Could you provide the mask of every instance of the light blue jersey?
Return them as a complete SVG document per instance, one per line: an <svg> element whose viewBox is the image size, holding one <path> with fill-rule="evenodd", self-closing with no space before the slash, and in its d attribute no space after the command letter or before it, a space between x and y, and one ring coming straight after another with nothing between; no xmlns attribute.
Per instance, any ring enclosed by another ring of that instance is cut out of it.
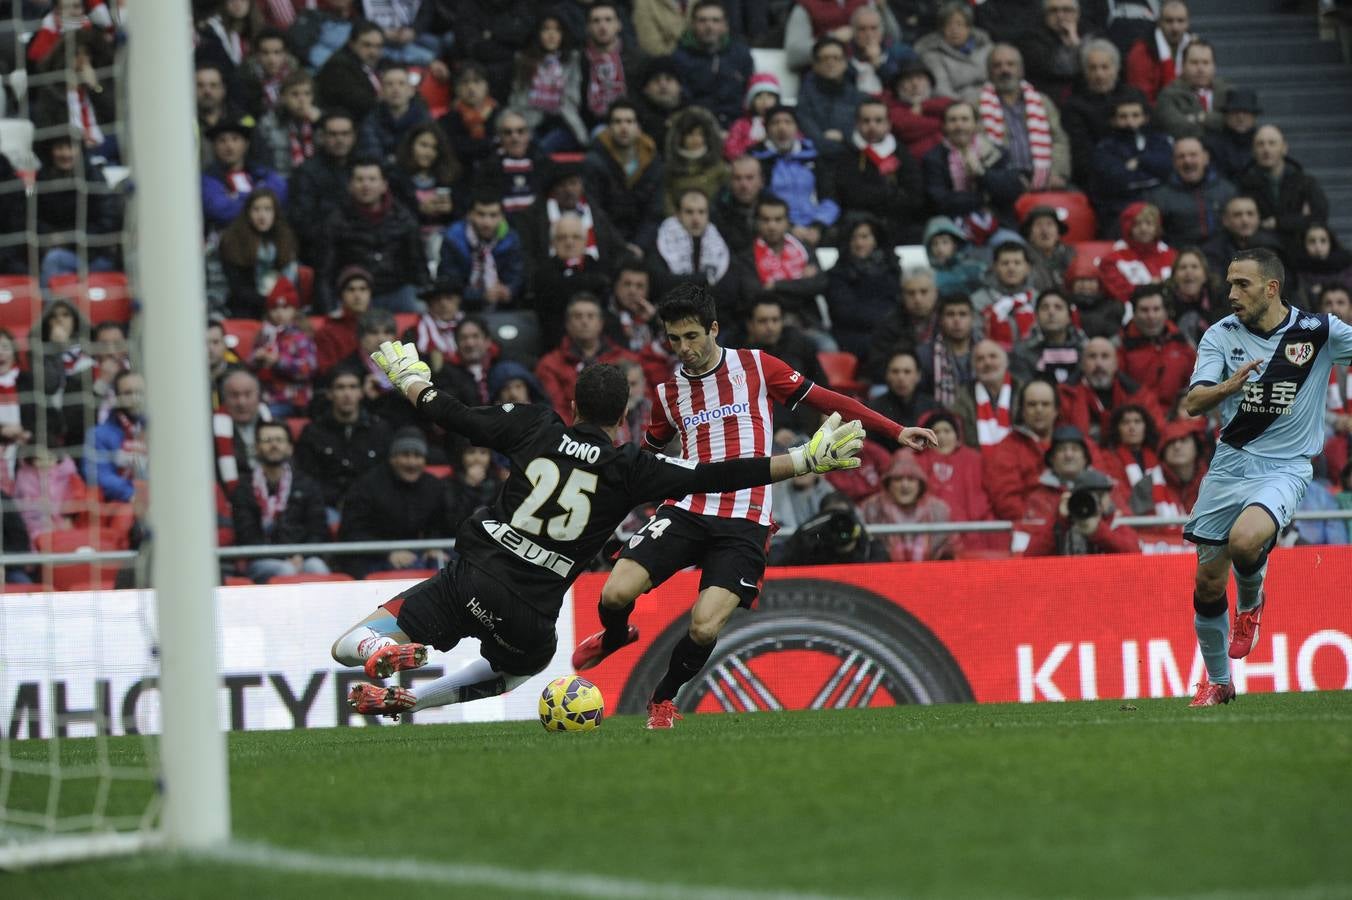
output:
<svg viewBox="0 0 1352 900"><path fill-rule="evenodd" d="M1332 365L1352 363L1352 326L1324 313L1310 313L1288 305L1288 315L1272 332L1256 333L1231 314L1212 325L1203 335L1189 387L1217 384L1229 377L1250 359L1265 361L1246 384L1244 390L1225 399L1221 405L1221 444L1272 460L1307 460L1321 452L1324 444L1324 419L1326 392Z"/></svg>

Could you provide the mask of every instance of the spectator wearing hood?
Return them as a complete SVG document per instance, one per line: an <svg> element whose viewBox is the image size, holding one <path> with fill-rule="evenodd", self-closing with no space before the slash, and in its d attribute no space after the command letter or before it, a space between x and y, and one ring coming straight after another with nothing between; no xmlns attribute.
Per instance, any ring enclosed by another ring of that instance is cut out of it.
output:
<svg viewBox="0 0 1352 900"><path fill-rule="evenodd" d="M1124 303L1105 294L1097 261L1088 254L1077 254L1070 262L1066 274L1065 285L1081 328L1089 338L1102 337L1116 339L1121 331L1125 307Z"/></svg>
<svg viewBox="0 0 1352 900"><path fill-rule="evenodd" d="M1100 260L1099 269L1105 294L1126 304L1136 287L1161 283L1170 277L1176 252L1161 240L1161 221L1159 210L1149 203L1136 202L1127 206L1119 216L1120 230L1123 237L1114 243L1112 250Z"/></svg>
<svg viewBox="0 0 1352 900"><path fill-rule="evenodd" d="M1210 164L1210 156L1202 141L1196 138L1182 138L1175 142L1172 150L1173 170L1167 180L1149 191L1145 198L1160 210L1163 222L1163 237L1174 246L1202 245L1219 227L1221 213L1225 203L1236 194L1235 186L1220 175Z"/></svg>
<svg viewBox="0 0 1352 900"><path fill-rule="evenodd" d="M727 15L720 0L696 0L690 11L690 27L672 54L672 58L689 101L711 111L723 127L735 120L741 109L747 86L755 68L749 49L740 39L730 36Z"/></svg>
<svg viewBox="0 0 1352 900"><path fill-rule="evenodd" d="M1208 449L1200 421L1175 420L1164 423L1160 430L1158 454L1165 483L1163 494L1169 515L1189 515L1196 502L1202 481L1208 469Z"/></svg>
<svg viewBox="0 0 1352 900"><path fill-rule="evenodd" d="M981 452L967 443L961 418L948 410L936 409L924 415L918 423L935 431L938 445L918 455L917 459L927 476L927 494L947 504L952 521L988 521L992 519L992 510L983 483L983 466ZM1006 533L970 533L962 535L963 547L971 549L1008 550L1011 541Z"/></svg>
<svg viewBox="0 0 1352 900"><path fill-rule="evenodd" d="M667 216L676 213L680 195L689 189L696 189L711 199L717 196L729 182L730 172L727 162L722 158L721 133L717 123L707 110L697 107L690 107L676 114L669 122L667 128L664 169L662 174L663 192L662 208Z"/></svg>
<svg viewBox="0 0 1352 900"><path fill-rule="evenodd" d="M550 399L539 380L527 366L514 360L502 359L490 369L488 380L490 402L495 404L508 403L549 403Z"/></svg>
<svg viewBox="0 0 1352 900"><path fill-rule="evenodd" d="M947 296L955 294L969 294L980 289L984 284L987 268L985 264L971 255L970 246L966 235L951 219L944 216L935 216L927 222L923 235L923 241L936 286L940 296Z"/></svg>
<svg viewBox="0 0 1352 900"><path fill-rule="evenodd" d="M828 271L825 295L832 323L832 333L842 349L862 360L866 357L871 339L879 322L896 308L899 279L898 265L885 231L874 218L866 215L848 217L843 228L841 254L836 264ZM894 421L913 421L909 418Z"/></svg>
<svg viewBox="0 0 1352 900"><path fill-rule="evenodd" d="M944 501L928 494L928 473L917 460L915 452L904 448L895 454L891 465L883 476L883 489L860 504L860 514L864 522L869 525L892 524L945 523L951 520L950 508ZM960 535L926 533L922 534L890 534L881 537L892 562L908 562L954 558L960 545Z"/></svg>
<svg viewBox="0 0 1352 900"><path fill-rule="evenodd" d="M1294 251L1292 268L1302 292L1308 300L1309 308L1318 308L1320 296L1325 288L1337 285L1352 291L1352 253L1343 247L1337 236L1326 224L1317 222L1307 226L1301 236L1300 247Z"/></svg>
<svg viewBox="0 0 1352 900"><path fill-rule="evenodd" d="M931 73L918 58L900 65L888 84L890 90L883 93L882 98L888 105L891 129L917 162L922 161L925 155L941 142L944 111L954 102L953 98L935 95L934 90L935 82Z"/></svg>
<svg viewBox="0 0 1352 900"><path fill-rule="evenodd" d="M1172 409L1180 394L1187 388L1196 360L1196 352L1174 322L1170 320L1163 286L1157 283L1138 287L1131 295L1133 318L1124 331L1119 352L1120 360L1119 369L1154 394L1159 410Z"/></svg>

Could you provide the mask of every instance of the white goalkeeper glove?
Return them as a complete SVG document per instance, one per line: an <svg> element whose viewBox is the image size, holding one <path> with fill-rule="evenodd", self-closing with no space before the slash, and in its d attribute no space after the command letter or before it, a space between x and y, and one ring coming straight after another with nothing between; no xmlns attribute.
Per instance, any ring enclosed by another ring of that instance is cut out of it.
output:
<svg viewBox="0 0 1352 900"><path fill-rule="evenodd" d="M820 474L838 470L856 468L862 463L857 457L862 447L865 432L858 419L842 424L840 413L833 413L806 444L791 448L787 451L793 461L796 476L814 472Z"/></svg>
<svg viewBox="0 0 1352 900"><path fill-rule="evenodd" d="M419 359L418 353L415 345L411 343L391 342L382 342L379 350L371 354L371 358L401 393L405 393L408 386L414 382L431 382L431 374L430 367Z"/></svg>

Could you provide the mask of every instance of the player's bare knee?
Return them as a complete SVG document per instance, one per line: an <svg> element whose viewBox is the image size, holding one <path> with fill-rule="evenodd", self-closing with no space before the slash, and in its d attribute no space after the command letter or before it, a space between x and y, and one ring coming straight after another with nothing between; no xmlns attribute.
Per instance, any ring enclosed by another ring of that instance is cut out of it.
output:
<svg viewBox="0 0 1352 900"><path fill-rule="evenodd" d="M1228 570L1221 576L1199 568L1195 578L1194 583L1195 595L1206 597L1214 597L1224 593L1228 583Z"/></svg>
<svg viewBox="0 0 1352 900"><path fill-rule="evenodd" d="M627 560L621 560L609 576L601 591L600 603L610 609L619 609L634 603L639 596L652 586L646 568Z"/></svg>
<svg viewBox="0 0 1352 900"><path fill-rule="evenodd" d="M722 622L714 619L692 619L688 634L694 642L702 646L707 646L715 642L721 630Z"/></svg>
<svg viewBox="0 0 1352 900"><path fill-rule="evenodd" d="M1270 538L1267 534L1257 530L1241 530L1237 528L1231 533L1228 546L1230 558L1233 563L1242 567L1252 565L1260 559Z"/></svg>

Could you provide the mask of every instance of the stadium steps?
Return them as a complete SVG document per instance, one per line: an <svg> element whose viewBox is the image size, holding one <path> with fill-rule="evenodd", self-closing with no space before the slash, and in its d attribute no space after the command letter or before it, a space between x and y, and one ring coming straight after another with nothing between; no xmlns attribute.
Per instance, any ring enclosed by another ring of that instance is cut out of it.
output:
<svg viewBox="0 0 1352 900"><path fill-rule="evenodd" d="M1191 0L1193 29L1216 45L1220 74L1234 86L1254 89L1264 110L1259 121L1278 125L1286 136L1293 157L1319 179L1330 200L1330 224L1346 243L1352 239L1352 140L1352 68L1342 62L1337 42L1321 40L1313 11L1283 11L1283 0Z"/></svg>

